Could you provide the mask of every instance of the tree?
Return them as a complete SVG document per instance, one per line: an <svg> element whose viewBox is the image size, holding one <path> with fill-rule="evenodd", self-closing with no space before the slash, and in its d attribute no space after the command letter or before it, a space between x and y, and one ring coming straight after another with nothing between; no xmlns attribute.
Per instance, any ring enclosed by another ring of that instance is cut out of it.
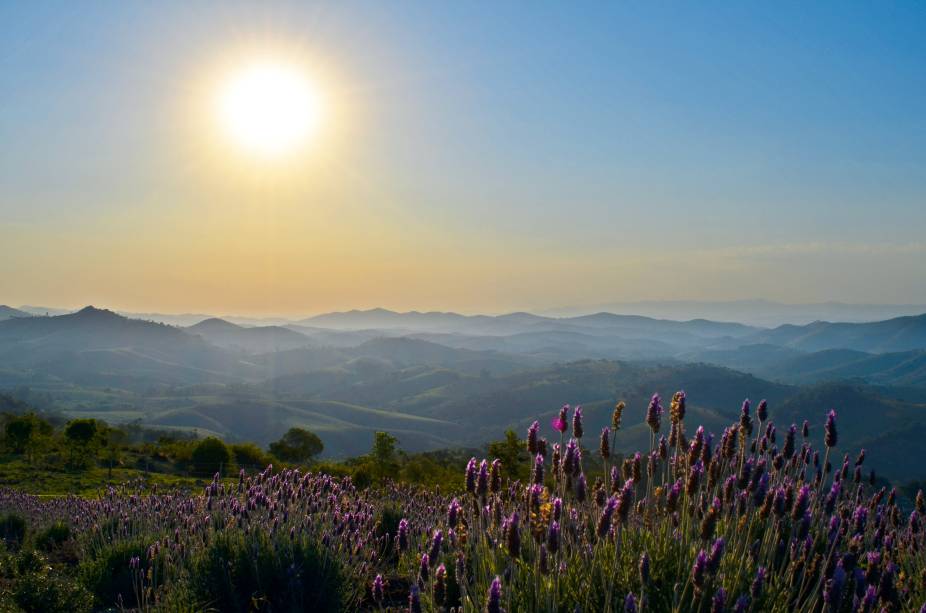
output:
<svg viewBox="0 0 926 613"><path fill-rule="evenodd" d="M396 447L398 440L393 436L385 432L375 432L371 455L374 465L376 476L380 479L390 476L394 477L398 471L398 463L396 460Z"/></svg>
<svg viewBox="0 0 926 613"><path fill-rule="evenodd" d="M511 479L518 479L526 477L528 473L528 466L527 461L530 459L526 450L523 440L518 438L517 434L513 430L507 429L505 440L491 442L488 447L489 456L501 460L503 469Z"/></svg>
<svg viewBox="0 0 926 613"><path fill-rule="evenodd" d="M192 451L191 460L193 464L193 473L202 476L210 476L216 473L221 473L223 469L227 469L231 463L232 459L232 454L229 448L220 439L213 437L208 437L198 442Z"/></svg>
<svg viewBox="0 0 926 613"><path fill-rule="evenodd" d="M108 478L112 479L112 472L115 464L121 463L122 459L122 448L126 443L128 439L127 433L123 429L107 427L105 432L104 441L104 456L108 464Z"/></svg>
<svg viewBox="0 0 926 613"><path fill-rule="evenodd" d="M293 427L288 430L281 439L271 444L268 449L273 455L287 462L300 463L307 463L323 451L324 446L320 438L312 432L301 428Z"/></svg>
<svg viewBox="0 0 926 613"><path fill-rule="evenodd" d="M14 453L25 454L31 462L35 453L53 430L51 424L32 413L29 413L12 417L5 425L6 443Z"/></svg>
<svg viewBox="0 0 926 613"><path fill-rule="evenodd" d="M69 462L72 466L79 467L87 466L95 458L103 437L105 425L94 419L76 419L71 421L66 425L64 433L70 452L70 458Z"/></svg>
<svg viewBox="0 0 926 613"><path fill-rule="evenodd" d="M253 443L247 442L232 444L231 449L236 464L238 468L250 471L262 470L272 463L271 458L259 447Z"/></svg>

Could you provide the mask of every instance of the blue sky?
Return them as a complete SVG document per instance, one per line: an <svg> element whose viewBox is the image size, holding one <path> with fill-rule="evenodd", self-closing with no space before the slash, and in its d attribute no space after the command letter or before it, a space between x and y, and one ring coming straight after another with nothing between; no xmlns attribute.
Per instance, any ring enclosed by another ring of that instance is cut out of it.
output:
<svg viewBox="0 0 926 613"><path fill-rule="evenodd" d="M926 302L926 7L922 3L628 4L612 3L37 3L0 4L0 277L3 302L108 303L121 308L289 313L369 306L496 311L615 300L768 298L785 301ZM333 105L344 108L339 127L310 155L286 163L286 174L263 170L248 180L224 161L190 111L213 67L236 53L265 49L306 58L329 78Z"/></svg>

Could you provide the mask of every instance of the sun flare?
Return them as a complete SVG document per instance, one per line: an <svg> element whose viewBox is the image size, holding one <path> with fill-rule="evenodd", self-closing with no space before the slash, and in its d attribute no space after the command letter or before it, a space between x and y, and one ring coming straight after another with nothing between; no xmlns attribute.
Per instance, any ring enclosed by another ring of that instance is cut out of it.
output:
<svg viewBox="0 0 926 613"><path fill-rule="evenodd" d="M306 74L299 69L283 63L265 61L253 63L232 74L220 89L217 100L218 118L224 131L236 144L249 152L266 157L275 157L292 152L308 143L317 132L321 117L321 101L318 90Z"/></svg>

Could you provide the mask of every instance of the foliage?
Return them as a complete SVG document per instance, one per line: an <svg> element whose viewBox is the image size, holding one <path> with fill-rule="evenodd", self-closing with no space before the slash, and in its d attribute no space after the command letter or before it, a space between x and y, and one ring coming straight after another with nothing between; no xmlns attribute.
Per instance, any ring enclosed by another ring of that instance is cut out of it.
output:
<svg viewBox="0 0 926 613"><path fill-rule="evenodd" d="M63 433L69 449L69 465L73 467L85 467L94 459L99 448L102 444L105 429L105 425L94 419L76 419L68 422Z"/></svg>
<svg viewBox="0 0 926 613"><path fill-rule="evenodd" d="M104 545L91 553L90 557L82 562L78 571L80 582L92 595L97 606L105 607L121 602L128 606L137 606L136 584L129 564L133 557L142 557L146 556L147 546L144 541L136 538L129 540L118 540Z"/></svg>
<svg viewBox="0 0 926 613"><path fill-rule="evenodd" d="M271 444L269 450L275 456L285 461L295 463L305 463L309 462L323 451L324 446L321 440L316 434L301 428L293 427L286 432L281 439Z"/></svg>
<svg viewBox="0 0 926 613"><path fill-rule="evenodd" d="M255 444L251 443L234 443L230 447L236 465L240 468L252 471L256 469L260 469L272 463L272 458Z"/></svg>
<svg viewBox="0 0 926 613"><path fill-rule="evenodd" d="M372 468L376 478L381 480L387 477L393 477L397 475L399 467L396 457L396 448L398 441L395 437L385 432L377 431L374 435L373 447L370 455L373 464Z"/></svg>
<svg viewBox="0 0 926 613"><path fill-rule="evenodd" d="M4 581L12 585L8 597L19 611L26 613L82 613L90 610L91 597L84 588L71 577L54 571L43 556L31 550L25 550L18 555L11 565L4 565Z"/></svg>
<svg viewBox="0 0 926 613"><path fill-rule="evenodd" d="M202 476L207 476L229 470L233 457L231 451L225 443L216 437L207 437L196 444L192 451L191 458L193 473Z"/></svg>
<svg viewBox="0 0 926 613"><path fill-rule="evenodd" d="M13 550L18 549L26 537L27 525L25 518L20 514L11 512L0 517L0 536L7 547Z"/></svg>
<svg viewBox="0 0 926 613"><path fill-rule="evenodd" d="M255 609L273 611L339 611L342 607L343 580L339 564L310 539L292 539L280 534L268 536L259 532L245 535L239 532L223 532L216 535L205 549L191 561L189 586L192 599L216 610L243 613Z"/></svg>
<svg viewBox="0 0 926 613"><path fill-rule="evenodd" d="M28 455L30 462L34 455L41 447L43 443L53 431L51 424L45 420L30 412L22 415L10 416L6 422L4 430L6 445L15 453Z"/></svg>

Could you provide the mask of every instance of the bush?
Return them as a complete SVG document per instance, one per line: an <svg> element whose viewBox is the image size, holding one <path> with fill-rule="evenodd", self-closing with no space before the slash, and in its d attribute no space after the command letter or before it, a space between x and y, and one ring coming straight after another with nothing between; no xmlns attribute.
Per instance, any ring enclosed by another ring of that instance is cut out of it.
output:
<svg viewBox="0 0 926 613"><path fill-rule="evenodd" d="M48 572L47 566L43 571L24 574L17 579L11 590L12 599L22 612L29 613L82 613L91 610L91 596L81 585L70 579L53 572Z"/></svg>
<svg viewBox="0 0 926 613"><path fill-rule="evenodd" d="M25 537L27 530L27 525L25 519L21 516L14 513L9 513L0 518L0 536L8 548L12 550L18 549L21 545Z"/></svg>
<svg viewBox="0 0 926 613"><path fill-rule="evenodd" d="M262 470L272 463L271 457L256 445L252 443L239 443L231 445L231 450L234 456L234 460L238 467L250 471Z"/></svg>
<svg viewBox="0 0 926 613"><path fill-rule="evenodd" d="M320 438L315 434L307 430L293 427L289 429L281 439L271 444L269 448L271 453L284 461L296 463L307 463L323 451L324 446Z"/></svg>
<svg viewBox="0 0 926 613"><path fill-rule="evenodd" d="M79 570L79 578L81 583L93 596L95 603L98 607L114 607L119 600L120 595L124 606L130 608L137 606L133 575L129 565L131 558L135 556L145 559L147 547L142 540L118 542L104 547L92 558L83 562Z"/></svg>
<svg viewBox="0 0 926 613"><path fill-rule="evenodd" d="M188 586L192 599L206 608L227 612L243 612L255 610L282 611L340 611L343 607L343 590L347 589L340 563L325 552L319 544L304 538L297 538L292 542L287 536L279 535L275 540L263 534L218 533L202 553L192 560Z"/></svg>
<svg viewBox="0 0 926 613"><path fill-rule="evenodd" d="M71 531L70 526L60 521L58 521L39 533L35 538L35 543L38 548L47 552L58 548L71 538Z"/></svg>
<svg viewBox="0 0 926 613"><path fill-rule="evenodd" d="M191 458L192 464L192 472L197 475L207 477L223 471L228 472L233 459L231 451L225 443L216 437L208 437L197 443L192 452Z"/></svg>

